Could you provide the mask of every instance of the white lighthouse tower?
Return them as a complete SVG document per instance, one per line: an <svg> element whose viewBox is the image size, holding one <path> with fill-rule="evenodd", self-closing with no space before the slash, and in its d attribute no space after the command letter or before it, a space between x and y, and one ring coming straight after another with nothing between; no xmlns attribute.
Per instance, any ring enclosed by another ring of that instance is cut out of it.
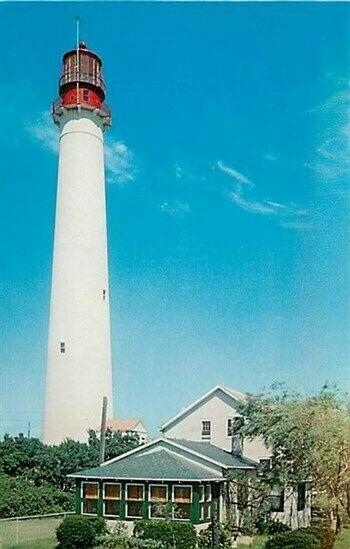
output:
<svg viewBox="0 0 350 549"><path fill-rule="evenodd" d="M110 124L110 110L104 105L105 91L101 68L101 59L81 42L76 50L69 51L63 57L63 69L59 84L59 99L53 106L53 119L60 131L58 178L49 335L43 438L44 443L55 444L67 438L83 441L87 439L87 430L99 426L103 396L108 398L107 418L112 416L112 383L106 219L103 133Z"/></svg>

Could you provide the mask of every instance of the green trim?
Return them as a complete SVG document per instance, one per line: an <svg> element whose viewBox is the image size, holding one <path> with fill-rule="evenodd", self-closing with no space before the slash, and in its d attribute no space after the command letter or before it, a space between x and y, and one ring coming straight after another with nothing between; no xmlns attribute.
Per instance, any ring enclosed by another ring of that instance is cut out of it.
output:
<svg viewBox="0 0 350 549"><path fill-rule="evenodd" d="M77 479L75 490L75 510L76 514L81 514L81 483L80 479L79 482Z"/></svg>
<svg viewBox="0 0 350 549"><path fill-rule="evenodd" d="M208 514L208 510L211 506L211 502L200 502L200 486L209 484L213 490L213 483L205 482L206 483L184 481L183 483L175 482L157 482L139 481L134 483L144 485L144 499L142 503L142 518L149 519L149 510L151 503L149 500L149 488L150 484L157 484L167 486L168 490L168 496L167 503L173 503L172 500L173 487L184 484L192 486L192 499L190 511L190 522L194 524L207 523L211 520L207 518ZM132 480L130 481L119 480L115 483L121 484L121 498L119 501L119 516L113 517L104 517L108 520L116 520L134 521L138 519L134 518L130 518L126 517L126 507L127 503L126 496L126 484L133 484ZM75 493L76 498L75 507L77 514L82 514L82 507L83 499L81 496L81 490L82 482L96 482L96 479L88 478L83 481L77 478ZM113 480L101 480L98 481L99 487L99 495L97 503L97 512L96 516L104 516L103 512L104 508L103 489L103 483L106 482L113 484ZM204 512L204 518L201 520L201 511L202 507Z"/></svg>

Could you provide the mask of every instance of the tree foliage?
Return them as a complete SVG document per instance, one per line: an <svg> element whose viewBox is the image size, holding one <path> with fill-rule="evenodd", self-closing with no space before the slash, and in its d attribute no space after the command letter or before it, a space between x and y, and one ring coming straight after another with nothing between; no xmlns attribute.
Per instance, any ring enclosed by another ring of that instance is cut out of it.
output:
<svg viewBox="0 0 350 549"><path fill-rule="evenodd" d="M20 477L16 478L0 473L0 517L3 518L53 513L72 510L74 507L74 493L64 492L45 482L39 486L31 485L24 479Z"/></svg>
<svg viewBox="0 0 350 549"><path fill-rule="evenodd" d="M99 462L99 453L100 445L98 437L94 431L90 431L88 443L83 443L68 439L56 446L45 445L38 438L27 438L22 435L14 436L5 435L0 444L0 470L3 486L6 490L6 494L0 502L0 517L30 514L57 512L74 509L74 497L64 499L65 493L71 494L74 487L74 480L67 478L68 474L84 469L97 466ZM139 445L138 435L122 435L108 430L106 434L106 460L121 454ZM27 495L27 499L23 496L23 507L16 505L22 500L19 492ZM16 512L11 511L11 501ZM58 496L58 492L63 494L61 500Z"/></svg>
<svg viewBox="0 0 350 549"><path fill-rule="evenodd" d="M318 394L307 397L281 390L277 387L273 388L272 392L250 397L238 407L240 412L246 419L239 432L246 437L261 436L272 452L272 466L270 470L265 471L265 478L271 485L276 484L282 485L293 484L311 479L320 501L323 497L323 508L330 510L340 519L340 509L350 515L349 502L350 470L350 420L348 395L341 394L337 389L325 386Z"/></svg>

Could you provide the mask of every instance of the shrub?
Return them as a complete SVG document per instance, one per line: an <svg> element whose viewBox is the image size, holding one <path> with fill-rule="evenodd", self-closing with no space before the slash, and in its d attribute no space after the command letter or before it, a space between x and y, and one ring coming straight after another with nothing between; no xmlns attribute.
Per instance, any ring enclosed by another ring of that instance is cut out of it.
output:
<svg viewBox="0 0 350 549"><path fill-rule="evenodd" d="M336 537L335 532L331 528L329 520L320 518L312 519L311 525L306 530L315 536L321 543L321 549L332 549L334 546Z"/></svg>
<svg viewBox="0 0 350 549"><path fill-rule="evenodd" d="M134 535L138 538L144 540L155 540L162 543L167 546L175 547L179 549L192 549L196 547L197 536L194 526L190 523L172 522L163 520L161 521L144 520L136 521L134 528Z"/></svg>
<svg viewBox="0 0 350 549"><path fill-rule="evenodd" d="M174 540L177 548L182 549L191 549L196 547L197 543L197 536L196 531L194 525L190 523L172 522L171 525L172 525Z"/></svg>
<svg viewBox="0 0 350 549"><path fill-rule="evenodd" d="M4 518L28 515L32 515L50 513L57 513L74 509L74 494L65 493L49 484L45 483L40 486L34 486L24 479L20 477L16 478L0 473L0 518Z"/></svg>
<svg viewBox="0 0 350 549"><path fill-rule="evenodd" d="M96 536L100 536L107 532L106 522L104 518L99 516L95 516L97 517L88 518L95 532Z"/></svg>
<svg viewBox="0 0 350 549"><path fill-rule="evenodd" d="M96 540L96 533L93 525L93 521L86 517L78 515L70 515L65 517L57 529L56 534L57 539L62 549L84 548L88 548L93 546Z"/></svg>
<svg viewBox="0 0 350 549"><path fill-rule="evenodd" d="M138 538L129 538L126 543L125 545L125 549L165 549L168 547L162 542L158 541L149 539L149 540L145 539L145 540Z"/></svg>
<svg viewBox="0 0 350 549"><path fill-rule="evenodd" d="M321 545L320 541L312 534L304 530L297 530L293 531L277 534L271 538L266 542L265 549L320 549Z"/></svg>
<svg viewBox="0 0 350 549"><path fill-rule="evenodd" d="M198 538L198 549L208 549L213 547L213 526L211 523L210 526L199 533ZM229 549L232 547L231 538L230 532L226 529L220 524L217 526L218 530L218 548L223 549Z"/></svg>
<svg viewBox="0 0 350 549"><path fill-rule="evenodd" d="M107 532L100 536L98 540L100 545L104 547L110 548L112 549L116 547L126 547L127 542L130 538L126 526L122 523L117 521L112 530Z"/></svg>

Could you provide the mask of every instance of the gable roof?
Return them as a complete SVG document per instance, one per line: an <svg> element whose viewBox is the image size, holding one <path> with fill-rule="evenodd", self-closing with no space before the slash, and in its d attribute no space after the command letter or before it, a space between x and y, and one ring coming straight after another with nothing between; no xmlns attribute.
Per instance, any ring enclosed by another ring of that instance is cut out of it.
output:
<svg viewBox="0 0 350 549"><path fill-rule="evenodd" d="M259 464L244 457L240 458L234 456L228 452L207 442L199 442L161 438L136 448L106 462L97 467L83 470L67 476L75 478L103 478L145 480L222 480L225 469L255 469Z"/></svg>
<svg viewBox="0 0 350 549"><path fill-rule="evenodd" d="M106 423L106 427L112 430L117 431L130 431L136 429L136 428L140 422L142 425L142 421L138 418L131 418L119 419L115 418L117 419L112 419L107 421Z"/></svg>
<svg viewBox="0 0 350 549"><path fill-rule="evenodd" d="M221 391L228 396L238 402L243 402L246 398L246 394L240 392L222 385L217 385L198 399L192 403L187 407L183 408L179 413L161 425L160 430L161 432L167 428L170 425L185 415L208 398L209 398L217 391Z"/></svg>
<svg viewBox="0 0 350 549"><path fill-rule="evenodd" d="M183 481L220 480L224 477L218 473L174 453L162 448L156 451L140 455L134 454L122 460L113 462L94 468L80 471L67 476L78 478L100 478L117 479L140 480L178 480Z"/></svg>
<svg viewBox="0 0 350 549"><path fill-rule="evenodd" d="M242 456L242 457L235 456L229 452L208 442L202 441L196 441L169 439L168 440L179 443L183 447L185 447L190 450L217 462L218 462L228 468L242 468L244 469L257 467L259 464L252 460Z"/></svg>

